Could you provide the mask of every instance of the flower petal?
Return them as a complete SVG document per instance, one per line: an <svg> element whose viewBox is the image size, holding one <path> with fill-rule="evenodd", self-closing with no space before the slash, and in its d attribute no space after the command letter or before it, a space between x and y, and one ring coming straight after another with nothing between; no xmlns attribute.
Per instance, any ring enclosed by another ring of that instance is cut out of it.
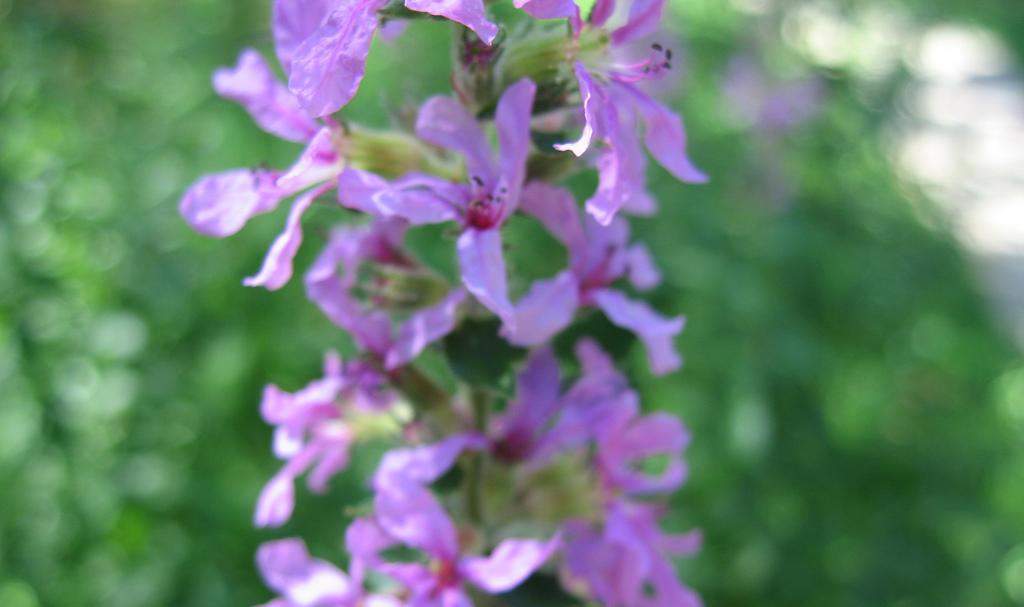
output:
<svg viewBox="0 0 1024 607"><path fill-rule="evenodd" d="M566 189L538 181L532 181L525 186L521 198L522 211L537 218L553 236L567 248L574 272L580 272L586 256L586 239L580 219L579 209L572 194Z"/></svg>
<svg viewBox="0 0 1024 607"><path fill-rule="evenodd" d="M520 346L532 346L544 343L571 323L579 304L579 286L572 271L565 271L551 279L535 281L527 294L514 305L514 329L502 328L502 334L510 343Z"/></svg>
<svg viewBox="0 0 1024 607"><path fill-rule="evenodd" d="M463 283L473 296L482 304L501 318L510 330L514 330L515 324L513 308L508 296L507 278L500 233L498 229L479 230L468 227L458 239L457 250Z"/></svg>
<svg viewBox="0 0 1024 607"><path fill-rule="evenodd" d="M289 193L298 192L310 186L331 180L342 170L343 162L337 151L334 139L335 131L332 127L324 127L318 131L297 160L288 170L285 174L280 176L277 181L277 187Z"/></svg>
<svg viewBox="0 0 1024 607"><path fill-rule="evenodd" d="M392 450L385 454L374 475L372 485L376 490L381 491L391 488L400 488L409 484L424 485L432 483L446 473L465 450L480 450L485 444L484 438L475 434L457 434L439 442L427 445Z"/></svg>
<svg viewBox="0 0 1024 607"><path fill-rule="evenodd" d="M237 169L202 177L186 191L179 204L179 212L192 228L203 234L216 237L225 237L238 232L252 216L274 210L284 195L275 184L277 175L270 171Z"/></svg>
<svg viewBox="0 0 1024 607"><path fill-rule="evenodd" d="M294 489L295 475L278 473L263 487L258 498L254 516L254 523L256 527L276 527L282 525L290 518L294 508L295 493Z"/></svg>
<svg viewBox="0 0 1024 607"><path fill-rule="evenodd" d="M513 5L535 18L540 19L570 18L575 22L580 19L580 13L579 8L573 0L515 0Z"/></svg>
<svg viewBox="0 0 1024 607"><path fill-rule="evenodd" d="M295 50L290 67L289 89L295 94L306 109L315 116L322 116L335 112L349 102L355 94L365 73L365 64L373 36L379 21L377 12L384 4L384 0L348 0L337 5L326 17L321 25Z"/></svg>
<svg viewBox="0 0 1024 607"><path fill-rule="evenodd" d="M253 49L246 49L240 55L236 67L218 69L213 76L213 87L220 96L237 102L242 105L260 127L270 133L287 140L301 142L312 138L320 126L303 109L298 101L284 85L279 82L261 55Z"/></svg>
<svg viewBox="0 0 1024 607"><path fill-rule="evenodd" d="M645 303L631 300L620 292L610 289L603 289L593 293L594 300L613 324L632 331L640 338L646 348L652 372L657 375L665 374L680 368L682 361L674 345L674 337L683 330L684 322L683 317L665 318L656 313Z"/></svg>
<svg viewBox="0 0 1024 607"><path fill-rule="evenodd" d="M331 188L329 184L305 193L297 198L289 213L284 230L273 242L258 273L243 280L244 286L263 286L270 290L277 290L289 281L293 272L293 260L302 241L301 219L303 215L317 197Z"/></svg>
<svg viewBox="0 0 1024 607"><path fill-rule="evenodd" d="M489 557L472 557L464 559L460 566L461 571L473 584L486 591L493 594L506 592L516 587L542 566L561 545L561 538L557 535L546 542L534 540L516 539L504 540L496 546Z"/></svg>
<svg viewBox="0 0 1024 607"><path fill-rule="evenodd" d="M599 177L598 191L586 202L586 210L602 225L608 225L619 211L637 197L646 195L645 183L646 179L646 159L628 113L620 114L621 107L615 108L608 104L609 108L604 119L606 131L605 139L609 146L602 150L597 162Z"/></svg>
<svg viewBox="0 0 1024 607"><path fill-rule="evenodd" d="M557 144L553 147L560 151L569 151L578 157L587 151L594 137L601 137L605 129L603 116L604 106L607 101L605 93L594 81L582 62L576 62L574 69L578 85L584 119L584 126L580 137L576 142Z"/></svg>
<svg viewBox="0 0 1024 607"><path fill-rule="evenodd" d="M450 333L455 327L459 305L465 300L466 294L462 288L453 291L438 304L415 313L400 326L394 343L385 358L385 369L393 370L411 361L429 345Z"/></svg>
<svg viewBox="0 0 1024 607"><path fill-rule="evenodd" d="M643 291L656 287L661 281L661 274L654 264L652 255L646 245L638 243L629 247L626 254L628 269L628 276L631 283L636 289Z"/></svg>
<svg viewBox="0 0 1024 607"><path fill-rule="evenodd" d="M292 605L299 607L314 607L349 600L358 589L354 588L349 579L341 570L327 562L311 557L304 543L299 539L290 538L263 543L258 549L256 558L258 568L268 586L280 594Z"/></svg>
<svg viewBox="0 0 1024 607"><path fill-rule="evenodd" d="M458 152L466 159L467 173L472 177L477 177L490 184L496 177L496 169L487 139L477 120L454 98L445 96L436 96L427 100L420 109L416 124L416 135L426 141L443 148Z"/></svg>
<svg viewBox="0 0 1024 607"><path fill-rule="evenodd" d="M274 0L272 16L272 30L277 56L286 74L290 73L291 60L296 51L306 39L313 35L324 20L336 0Z"/></svg>
<svg viewBox="0 0 1024 607"><path fill-rule="evenodd" d="M665 0L634 0L631 4L628 18L626 23L612 32L612 44L617 45L625 44L652 33L656 30L661 23Z"/></svg>
<svg viewBox="0 0 1024 607"><path fill-rule="evenodd" d="M338 178L339 200L343 206L384 218L399 217L414 225L438 223L454 220L456 215L451 204L435 192L433 186L437 180L428 176L409 175L393 182L389 182L376 174L358 169L348 168Z"/></svg>
<svg viewBox="0 0 1024 607"><path fill-rule="evenodd" d="M384 530L390 535L406 545L422 550L435 558L446 560L454 560L458 553L458 543L457 534L454 524L437 499L424 487L410 483L400 485L393 485L377 492L374 501L376 519Z"/></svg>
<svg viewBox="0 0 1024 607"><path fill-rule="evenodd" d="M505 90L498 102L495 114L495 119L500 149L500 173L508 189L506 196L509 203L505 206L505 218L513 211L518 202L525 178L527 158L531 147L530 122L536 90L536 86L531 80L523 78Z"/></svg>
<svg viewBox="0 0 1024 607"><path fill-rule="evenodd" d="M686 134L680 116L632 84L617 83L616 88L626 91L631 98L644 124L644 142L651 155L667 170L679 180L689 183L705 183L709 178L693 164L686 154Z"/></svg>
<svg viewBox="0 0 1024 607"><path fill-rule="evenodd" d="M498 32L498 26L487 19L485 7L482 0L405 0L405 7L413 11L422 12L444 17L461 24L474 31L489 46L493 41Z"/></svg>

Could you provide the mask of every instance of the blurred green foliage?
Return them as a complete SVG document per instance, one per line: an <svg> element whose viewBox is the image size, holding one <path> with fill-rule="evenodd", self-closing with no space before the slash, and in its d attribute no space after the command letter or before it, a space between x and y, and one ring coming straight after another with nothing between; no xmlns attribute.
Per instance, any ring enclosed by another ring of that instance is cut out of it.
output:
<svg viewBox="0 0 1024 607"><path fill-rule="evenodd" d="M847 70L828 72L828 100L819 118L781 140L766 141L731 122L718 85L729 58L755 41L767 64L793 72L808 69L770 28L772 18L745 15L716 0L678 0L688 74L678 105L688 120L694 157L714 178L708 187L684 187L652 168L651 181L663 204L660 218L635 222L656 253L668 279L652 299L661 310L687 314L684 372L655 381L634 344L600 321L584 323L623 356L649 407L679 412L694 431L691 482L673 501L672 526L704 528L707 547L682 570L711 606L1024 605L1024 365L989 318L965 258L928 202L895 179L882 144L882 129L894 110L898 78L866 91ZM297 150L260 132L236 106L213 97L208 75L248 44L269 50L264 0L94 0L0 1L0 606L242 605L268 598L251 564L256 544L277 534L253 531L249 522L254 496L276 467L256 407L263 382L294 388L316 375L323 349L349 345L305 300L297 281L276 294L242 288L283 219L279 213L255 221L240 235L221 242L192 235L176 215L176 197L205 171L267 163L283 167ZM377 45L365 84L346 115L376 124L447 88L447 27L418 22L396 46ZM362 490L358 474L346 474L323 500L300 497L296 520L282 534L302 533L326 557L338 558L345 509ZM1017 43L1024 39L1019 6L948 1L905 5L916 19L965 18L991 25ZM766 201L764 159L779 160L792 192L781 205ZM511 242L523 270L542 268L551 246ZM318 238L310 238L299 257L301 267L315 254ZM357 455L357 466L371 466L375 453Z"/></svg>

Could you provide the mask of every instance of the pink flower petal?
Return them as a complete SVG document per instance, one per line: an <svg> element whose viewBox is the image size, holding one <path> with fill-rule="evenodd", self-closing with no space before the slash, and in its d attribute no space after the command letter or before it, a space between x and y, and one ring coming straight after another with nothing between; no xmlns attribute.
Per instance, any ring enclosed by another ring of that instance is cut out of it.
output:
<svg viewBox="0 0 1024 607"><path fill-rule="evenodd" d="M468 227L458 239L457 250L463 283L474 297L503 320L510 330L514 330L515 324L514 311L508 296L507 278L500 233L498 229L479 230Z"/></svg>
<svg viewBox="0 0 1024 607"><path fill-rule="evenodd" d="M620 292L610 289L603 289L593 293L594 300L611 322L636 334L645 345L652 372L657 375L665 374L680 368L682 361L674 345L674 337L683 330L684 322L683 317L666 318L659 315L645 303L631 300Z"/></svg>

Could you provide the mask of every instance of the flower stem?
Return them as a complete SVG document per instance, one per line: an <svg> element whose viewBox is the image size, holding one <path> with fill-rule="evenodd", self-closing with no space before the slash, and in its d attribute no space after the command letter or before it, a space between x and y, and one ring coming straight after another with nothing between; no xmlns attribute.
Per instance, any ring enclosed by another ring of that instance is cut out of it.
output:
<svg viewBox="0 0 1024 607"><path fill-rule="evenodd" d="M466 508L467 514L471 521L482 526L484 522L483 504L484 458L484 453L475 453L470 458L466 486ZM490 397L484 390L478 387L473 387L470 392L470 396L475 430L482 433L486 432L489 419Z"/></svg>

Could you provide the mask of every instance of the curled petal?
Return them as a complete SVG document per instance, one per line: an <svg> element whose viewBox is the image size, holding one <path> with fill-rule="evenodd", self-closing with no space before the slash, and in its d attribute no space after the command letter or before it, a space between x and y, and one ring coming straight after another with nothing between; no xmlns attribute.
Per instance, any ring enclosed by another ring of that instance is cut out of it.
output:
<svg viewBox="0 0 1024 607"><path fill-rule="evenodd" d="M674 337L682 331L684 324L683 317L666 318L659 315L645 303L631 300L620 292L610 289L603 289L593 293L594 300L611 322L636 334L645 345L652 372L657 375L665 374L680 368L682 361L674 345Z"/></svg>
<svg viewBox="0 0 1024 607"><path fill-rule="evenodd" d="M305 193L296 199L289 213L284 231L275 239L267 253L260 271L256 275L243 279L244 286L263 286L270 290L277 290L289 281L293 272L293 261L303 238L301 226L301 220L303 215L317 197L328 190L331 186L323 186Z"/></svg>
<svg viewBox="0 0 1024 607"><path fill-rule="evenodd" d="M507 278L500 233L498 229L480 230L470 228L465 230L458 240L457 249L463 283L474 297L503 320L510 331L515 329L514 311L508 296Z"/></svg>
<svg viewBox="0 0 1024 607"><path fill-rule="evenodd" d="M338 604L349 599L356 591L348 577L338 568L324 561L310 557L305 545L301 540L292 538L263 543L258 550L256 558L258 568L268 586L283 596L289 605L300 607L315 607L328 604Z"/></svg>
<svg viewBox="0 0 1024 607"><path fill-rule="evenodd" d="M500 149L500 172L509 190L506 195L509 202L505 208L505 217L511 212L518 203L519 195L524 183L527 159L531 145L530 130L530 120L537 86L531 80L523 78L505 90L498 102L495 115L495 119Z"/></svg>
<svg viewBox="0 0 1024 607"><path fill-rule="evenodd" d="M373 36L379 21L377 12L384 3L380 0L348 0L337 5L325 18L322 24L295 50L290 67L289 87L309 112L316 116L322 116L335 112L349 102L357 91L365 72L365 64Z"/></svg>
<svg viewBox="0 0 1024 607"><path fill-rule="evenodd" d="M213 87L219 95L237 102L242 105L258 125L266 131L284 139L300 142L309 140L318 130L318 125L303 109L297 100L275 76L260 54L253 49L246 49L241 54L235 67L218 69L213 76Z"/></svg>
<svg viewBox="0 0 1024 607"><path fill-rule="evenodd" d="M252 216L274 210L284 195L275 185L276 175L269 171L236 169L202 177L187 190L179 204L179 211L192 228L203 234L216 237L226 237L238 232Z"/></svg>
<svg viewBox="0 0 1024 607"><path fill-rule="evenodd" d="M557 144L553 147L560 151L569 151L578 156L582 156L586 152L595 136L601 137L604 130L604 119L601 114L607 101L604 91L600 89L584 66L582 62L577 62L574 67L580 95L584 119L584 126L581 136L576 142Z"/></svg>
<svg viewBox="0 0 1024 607"><path fill-rule="evenodd" d="M314 34L325 18L335 0L274 0L272 18L272 30L277 56L286 73L290 73L291 60L296 51L306 39Z"/></svg>
<svg viewBox="0 0 1024 607"><path fill-rule="evenodd" d="M460 568L462 572L473 584L490 593L495 594L506 592L516 587L542 566L561 545L561 538L557 535L546 542L534 540L516 539L504 540L496 546L489 557L471 557L463 560Z"/></svg>
<svg viewBox="0 0 1024 607"><path fill-rule="evenodd" d="M661 275L654 263L653 258L648 248L643 243L638 243L629 247L627 253L628 277L632 285L639 290L648 290L657 286L661 281Z"/></svg>
<svg viewBox="0 0 1024 607"><path fill-rule="evenodd" d="M498 32L498 26L487 19L483 0L405 0L405 7L413 11L428 13L434 15L444 17L461 24L475 32L489 46L493 41Z"/></svg>
<svg viewBox="0 0 1024 607"><path fill-rule="evenodd" d="M573 272L565 271L551 279L536 281L528 292L514 307L514 329L504 328L502 333L510 343L520 346L532 346L544 343L571 323L579 303L579 286Z"/></svg>
<svg viewBox="0 0 1024 607"><path fill-rule="evenodd" d="M416 124L416 132L419 137L437 146L457 152L466 159L467 173L472 177L477 177L489 183L495 179L495 168L487 138L476 119L455 99L447 96L436 96L427 100L420 109Z"/></svg>
<svg viewBox="0 0 1024 607"><path fill-rule="evenodd" d="M389 370L395 369L411 361L431 343L442 338L454 329L459 305L465 300L466 294L464 290L458 289L448 295L445 299L431 307L417 312L410 317L399 329L394 343L388 352L385 361L385 367Z"/></svg>

